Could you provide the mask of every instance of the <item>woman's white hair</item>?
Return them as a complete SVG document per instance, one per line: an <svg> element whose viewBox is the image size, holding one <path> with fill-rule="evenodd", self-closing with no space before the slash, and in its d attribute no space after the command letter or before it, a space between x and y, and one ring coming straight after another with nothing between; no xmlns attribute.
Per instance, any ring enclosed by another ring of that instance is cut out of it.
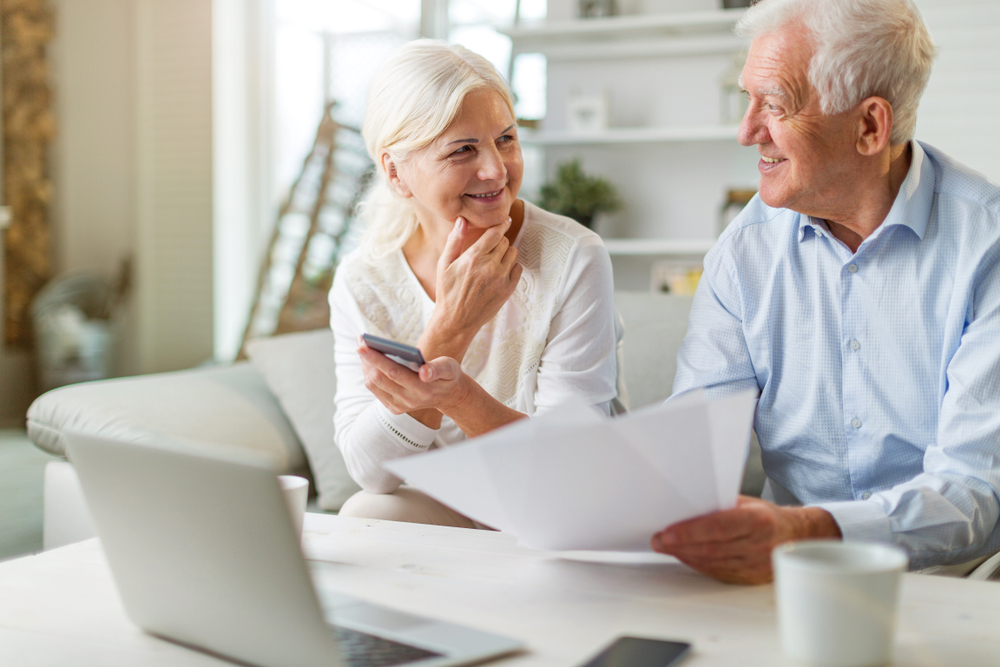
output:
<svg viewBox="0 0 1000 667"><path fill-rule="evenodd" d="M417 227L417 220L412 201L396 193L391 187L381 164L381 155L386 152L397 165L438 137L451 123L458 113L465 98L472 91L485 88L495 90L505 102L514 118L513 100L505 81L488 60L459 45L452 45L440 40L421 39L407 43L392 53L380 67L369 89L365 122L362 131L368 153L376 164L376 175L369 190L359 205L359 214L366 227L361 246L370 257L382 257L402 247Z"/></svg>
<svg viewBox="0 0 1000 667"><path fill-rule="evenodd" d="M752 38L791 26L801 26L810 33L814 46L808 73L809 82L819 92L823 114L834 114L846 111L870 96L881 96L891 104L894 118L890 144L897 145L912 139L915 130L917 108L930 74L935 47L920 13L910 0L761 0L746 11L734 29L738 36Z"/></svg>

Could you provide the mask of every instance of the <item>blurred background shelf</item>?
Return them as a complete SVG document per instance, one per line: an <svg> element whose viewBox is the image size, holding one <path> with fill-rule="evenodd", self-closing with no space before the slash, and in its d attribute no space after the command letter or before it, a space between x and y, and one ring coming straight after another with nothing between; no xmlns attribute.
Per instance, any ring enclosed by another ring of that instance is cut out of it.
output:
<svg viewBox="0 0 1000 667"><path fill-rule="evenodd" d="M521 130L520 140L522 144L540 146L567 146L580 145L658 143L711 141L733 141L737 138L738 125L698 125L696 126L610 128L599 132L587 133L556 131L539 131Z"/></svg>
<svg viewBox="0 0 1000 667"><path fill-rule="evenodd" d="M614 39L634 39L642 37L679 36L730 31L745 10L741 9L718 9L720 10L661 14L647 14L529 23L523 23L519 26L499 30L517 43L531 48L538 44L553 44L591 40L595 38Z"/></svg>

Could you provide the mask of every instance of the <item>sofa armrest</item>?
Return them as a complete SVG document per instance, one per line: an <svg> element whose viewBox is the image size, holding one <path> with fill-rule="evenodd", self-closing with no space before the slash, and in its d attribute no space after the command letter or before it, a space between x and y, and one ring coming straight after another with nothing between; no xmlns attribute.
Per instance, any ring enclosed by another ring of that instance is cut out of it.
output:
<svg viewBox="0 0 1000 667"><path fill-rule="evenodd" d="M272 454L283 472L302 474L308 470L305 456L298 439L260 373L250 363L242 362L230 366L197 368L189 370L75 384L51 390L34 401L27 413L28 437L42 450L65 457L65 444L62 433L69 430L134 442L148 441L160 434L243 447Z"/></svg>

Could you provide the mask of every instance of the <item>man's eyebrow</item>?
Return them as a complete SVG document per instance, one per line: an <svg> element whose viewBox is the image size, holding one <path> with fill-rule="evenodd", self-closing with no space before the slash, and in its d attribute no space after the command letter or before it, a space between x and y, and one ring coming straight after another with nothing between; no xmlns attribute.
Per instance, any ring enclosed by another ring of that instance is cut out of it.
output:
<svg viewBox="0 0 1000 667"><path fill-rule="evenodd" d="M768 96L789 97L787 91L783 88L779 86L777 86L770 88L760 88L755 91L756 95L761 96ZM738 84L741 90L745 92L748 92L744 82L742 74L738 78Z"/></svg>

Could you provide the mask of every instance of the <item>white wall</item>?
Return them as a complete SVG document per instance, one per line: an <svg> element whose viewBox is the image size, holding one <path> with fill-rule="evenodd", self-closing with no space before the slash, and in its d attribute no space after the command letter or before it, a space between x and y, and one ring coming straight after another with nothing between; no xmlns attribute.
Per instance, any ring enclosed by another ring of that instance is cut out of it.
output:
<svg viewBox="0 0 1000 667"><path fill-rule="evenodd" d="M57 35L50 50L58 134L52 149L54 193L52 221L57 273L86 270L113 276L124 257L133 257L133 279L119 372L129 374L181 368L202 362L212 355L211 0L55 0Z"/></svg>
<svg viewBox="0 0 1000 667"><path fill-rule="evenodd" d="M1000 86L1000 3L995 0L915 0L927 23L939 51L928 86L919 109L916 137L939 148L961 162L983 173L994 182L1000 182Z"/></svg>
<svg viewBox="0 0 1000 667"><path fill-rule="evenodd" d="M195 366L216 356L231 357L240 335L255 283L262 239L266 240L271 192L266 186L266 91L259 85L270 54L259 49L270 0L54 0L58 32L51 50L58 133L52 152L55 192L53 223L58 271L90 270L112 275L126 255L134 258L134 278L120 372L127 375Z"/></svg>
<svg viewBox="0 0 1000 667"><path fill-rule="evenodd" d="M256 291L262 259L277 215L272 177L275 167L270 139L275 133L271 131L275 108L273 27L274 9L272 0L213 0L213 114L214 252L213 263L214 285L214 349L217 360L232 360L238 353Z"/></svg>
<svg viewBox="0 0 1000 667"><path fill-rule="evenodd" d="M55 272L86 271L113 277L123 259L136 254L137 192L135 122L135 3L131 0L55 0L56 36L48 52L52 70L53 102L58 131L50 155L54 192L51 214ZM118 363L119 373L134 373L138 368L134 346L122 349ZM126 327L125 341L135 341L135 329L130 320Z"/></svg>
<svg viewBox="0 0 1000 667"><path fill-rule="evenodd" d="M145 373L193 366L213 357L212 112L212 0L136 0L136 86L137 214L136 311L138 371Z"/></svg>

